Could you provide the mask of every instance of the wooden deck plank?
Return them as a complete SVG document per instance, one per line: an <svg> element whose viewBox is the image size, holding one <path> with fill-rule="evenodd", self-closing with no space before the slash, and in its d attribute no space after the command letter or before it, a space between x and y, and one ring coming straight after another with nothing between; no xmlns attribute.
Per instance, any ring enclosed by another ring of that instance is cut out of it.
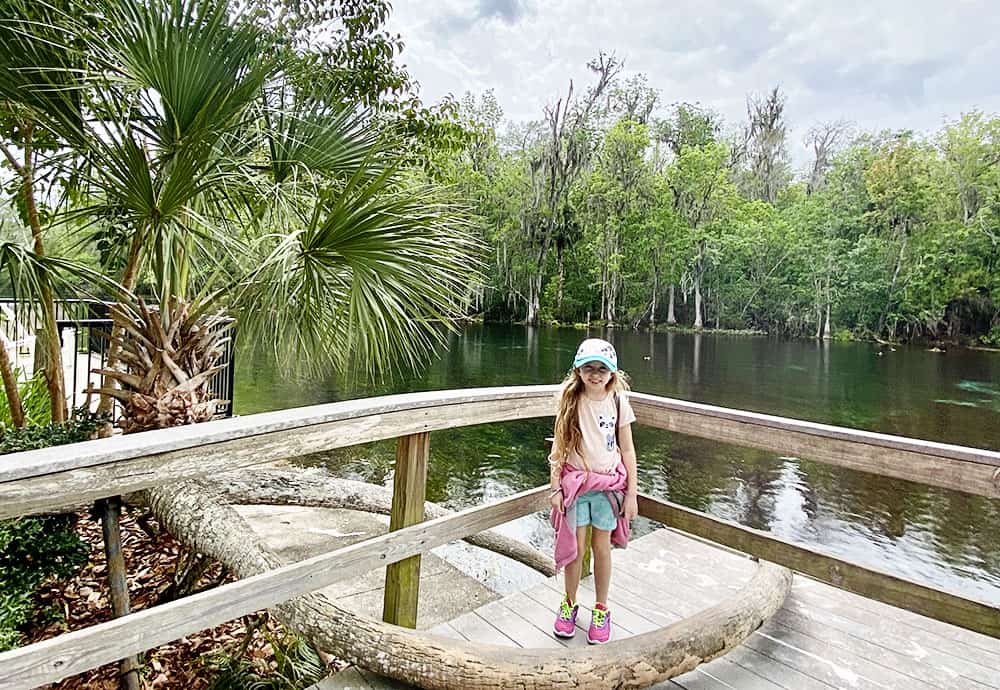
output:
<svg viewBox="0 0 1000 690"><path fill-rule="evenodd" d="M779 630L790 629L852 653L867 661L899 671L915 680L918 684L926 680L936 683L938 687L951 687L958 677L964 677L966 683L981 690L989 686L982 683L985 675L970 667L968 674L955 673L914 655L906 655L873 642L874 635L840 635L816 621L804 621L800 618L797 625L790 625L797 610L803 608L795 599L796 587L785 607L771 622L783 624ZM677 542L685 538L675 533L658 534L655 540L639 540L632 554L646 554L687 569L712 566L714 575L700 577L700 584L738 577L742 578L753 564L742 559L723 566L716 554L709 553L712 547L703 543L693 545L685 556L676 552L685 545ZM825 586L828 595L837 596L841 591ZM877 667L870 667L869 673L876 676L880 675ZM730 581L729 586L735 588L743 583ZM894 682L903 683L902 679L893 674ZM673 551L668 544L676 545Z"/></svg>
<svg viewBox="0 0 1000 690"><path fill-rule="evenodd" d="M558 637L553 634L553 618L552 611L533 599L527 596L522 591L503 598L499 603L507 608L514 614L540 634L555 642L561 647L568 647L574 642L580 642L578 637L568 639Z"/></svg>
<svg viewBox="0 0 1000 690"><path fill-rule="evenodd" d="M529 597L545 608L550 614L548 631L554 626L554 614L562 599L563 592L548 585L550 579L525 591L525 596ZM576 634L566 642L569 647L586 646L586 638L590 617L590 611L581 603L576 622Z"/></svg>
<svg viewBox="0 0 1000 690"><path fill-rule="evenodd" d="M958 642L964 647L978 650L986 653L991 662L1000 654L1000 641L994 638L883 603L871 600L857 594L835 588L807 577L799 576L796 580L797 588L818 592L823 601L847 604L847 609L864 611L866 619L871 613L881 618L886 616L903 624L909 625L941 638ZM705 549L717 548L700 540L695 540L688 553L683 556L685 561L704 562ZM726 559L715 564L730 572L744 570L752 561L741 558L736 560ZM664 530L674 542L689 539L683 533L670 529ZM661 543L656 543L661 557L669 558L672 552ZM638 545L640 549L647 549L654 545L644 541ZM990 667L1000 668L991 663Z"/></svg>
<svg viewBox="0 0 1000 690"><path fill-rule="evenodd" d="M606 603L612 611L612 623L615 628L620 629L625 637L648 631L658 626L650 626L649 621L643 619L613 596L609 596L610 601ZM592 606L588 605L595 597L592 579L588 577L581 581L578 592L578 598L581 603L580 613L578 618L586 630L589 626L591 615ZM558 594L562 594L561 587L550 585Z"/></svg>
<svg viewBox="0 0 1000 690"><path fill-rule="evenodd" d="M783 690L783 686L777 684L735 663L724 658L719 658L700 666L693 671L673 679L676 684L688 690L699 690L718 687L742 690Z"/></svg>
<svg viewBox="0 0 1000 690"><path fill-rule="evenodd" d="M628 612L628 622L634 630L634 634L651 631L680 620L684 615L668 609L672 597L648 596L651 592L648 580L639 580L619 562L614 570L610 589L609 604L615 612ZM727 657L723 657L675 680L679 686L687 688L707 688L722 687L775 689L783 687L750 669L743 667ZM551 590L557 604L563 593L558 578L552 578L543 583ZM581 583L581 591L592 593L592 578L586 578ZM642 560L640 552L634 551L631 557L632 565ZM627 617L620 615L615 620L616 625ZM806 686L800 682L794 687L801 688ZM615 552L624 555L627 551Z"/></svg>
<svg viewBox="0 0 1000 690"><path fill-rule="evenodd" d="M905 610L877 603L852 593L836 590L837 596L830 597L824 584L802 577L801 591L814 605L832 609L837 612L854 612L855 617L873 624L877 623L902 635L922 640L925 645L939 648L969 659L1000 672L1000 640L921 616Z"/></svg>
<svg viewBox="0 0 1000 690"><path fill-rule="evenodd" d="M565 647L550 633L544 632L525 620L515 612L502 604L502 600L489 603L476 610L477 614L505 635L516 642L518 646L528 648L549 648L561 649Z"/></svg>
<svg viewBox="0 0 1000 690"><path fill-rule="evenodd" d="M658 533L655 540L644 538L635 543L645 542L645 546L629 549L632 569L617 568L613 576L619 589L629 589L648 599L656 599L659 611L652 609L653 617L659 617L661 625L691 615L717 602L742 587L751 577L756 564L739 557L739 567L731 577L721 576L714 570L708 573L691 565L693 558L683 557L677 552L662 552L685 544L676 542L676 535ZM763 682L795 690L828 690L834 686L813 677L780 660L772 658L744 645L733 650L709 664L734 664ZM660 577L650 578L639 569L644 565L648 566L650 558L662 562L653 569L662 570ZM705 552L703 556L710 556L709 562L715 564L716 554ZM688 587L687 582L695 582L702 587Z"/></svg>
<svg viewBox="0 0 1000 690"><path fill-rule="evenodd" d="M861 625L851 626L835 615L827 613L821 618L797 601L793 601L774 616L772 620L785 627L807 635L825 643L852 650L864 658L898 670L911 676L931 682L942 688L953 686L960 677L980 690L995 689L1000 681L1000 674L967 661L943 655L907 644L905 639L880 637L873 635L869 627Z"/></svg>
<svg viewBox="0 0 1000 690"><path fill-rule="evenodd" d="M855 679L862 681L861 687L884 687L902 690L940 690L940 686L934 685L902 672L867 659L859 655L857 649L844 649L824 642L777 624L773 620L766 623L747 640L747 644L759 650L766 648L786 656L794 649L798 663L807 662L799 668L826 681L850 682Z"/></svg>
<svg viewBox="0 0 1000 690"><path fill-rule="evenodd" d="M745 578L755 566L752 562L739 558L722 568L718 553L711 553L713 547L703 544L693 544L689 551L682 552L684 537L675 534L656 532L654 538L637 540L634 547L629 549L635 567L655 570L665 576L657 578L644 578L643 586L658 593L657 600L664 602L677 599L675 608L682 608L684 615L689 615L727 595L727 590L740 588L744 582L735 580ZM906 687L906 678L912 678L914 687L921 687L922 678L941 674L932 667L912 662L906 666L915 669L915 676L910 676L891 669L887 672L878 664L871 665L866 656L877 656L877 650L865 650L866 654L855 661L848 661L858 650L848 650L846 657L841 650L816 647L807 640L798 646L790 645L801 657L810 653L821 658L826 655L837 670L847 668L846 678L851 676L850 664L857 665L876 679ZM775 660L808 674L810 665L786 648L779 654L770 654ZM782 627L776 627L776 636L787 635L795 632ZM835 682L836 678L821 674L815 679L825 682ZM809 652L801 647L817 649L822 653ZM706 574L701 568L713 568L712 574ZM766 644L755 648L765 654ZM701 587L694 588L687 584L696 581ZM707 592L708 587L716 590L714 598L710 598L713 593ZM671 566L679 576L670 577ZM866 644L860 639L858 649ZM624 577L635 577L632 572ZM777 683L780 678L770 678ZM643 562L645 557L653 561ZM826 588L833 592L839 592L832 588Z"/></svg>
<svg viewBox="0 0 1000 690"><path fill-rule="evenodd" d="M444 622L432 627L427 632L444 637L466 641L469 639L464 635L449 622Z"/></svg>
<svg viewBox="0 0 1000 690"><path fill-rule="evenodd" d="M505 635L474 612L469 612L450 621L451 625L470 642L482 644L517 647L517 643Z"/></svg>

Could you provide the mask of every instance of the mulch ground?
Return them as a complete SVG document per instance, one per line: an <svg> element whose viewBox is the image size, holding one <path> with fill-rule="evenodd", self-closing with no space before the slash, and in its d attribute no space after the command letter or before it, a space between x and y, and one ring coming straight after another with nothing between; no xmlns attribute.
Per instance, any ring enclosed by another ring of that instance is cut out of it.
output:
<svg viewBox="0 0 1000 690"><path fill-rule="evenodd" d="M243 649L243 655L262 673L275 667L274 655L268 639L279 639L287 633L277 621L262 612L178 640L150 651L144 655L141 676L144 687L159 690L202 690L208 687L213 673L209 658L220 653L234 654ZM39 623L26 633L31 643L112 619L101 525L87 514L81 513L75 530L90 547L89 563L71 580L46 587L39 594L41 607L54 613L49 623ZM124 512L121 523L123 555L125 559L132 610L140 610L155 605L163 592L171 586L182 549L180 544L150 520L156 536L152 537L137 525L136 515ZM117 690L119 686L117 663L69 678L49 687L55 690ZM219 564L213 564L204 574L194 589L234 579L224 575ZM338 670L335 662L330 662L330 671Z"/></svg>

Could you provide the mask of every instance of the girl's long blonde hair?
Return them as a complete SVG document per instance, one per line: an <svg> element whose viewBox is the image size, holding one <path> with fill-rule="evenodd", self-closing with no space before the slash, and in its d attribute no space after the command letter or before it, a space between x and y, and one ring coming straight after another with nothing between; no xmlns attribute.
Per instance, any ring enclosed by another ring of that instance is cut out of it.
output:
<svg viewBox="0 0 1000 690"><path fill-rule="evenodd" d="M578 369L574 367L563 381L556 421L553 448L549 460L560 472L568 460L570 452L575 452L581 459L586 470L589 471L589 464L582 451L582 432L579 421L578 403L585 390L585 384ZM606 392L611 393L629 391L628 377L624 371L612 372L611 378L606 386Z"/></svg>

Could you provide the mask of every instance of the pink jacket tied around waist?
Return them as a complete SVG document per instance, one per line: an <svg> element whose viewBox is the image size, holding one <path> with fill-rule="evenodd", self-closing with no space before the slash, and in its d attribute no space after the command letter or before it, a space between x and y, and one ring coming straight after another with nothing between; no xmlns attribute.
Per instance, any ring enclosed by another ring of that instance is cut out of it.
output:
<svg viewBox="0 0 1000 690"><path fill-rule="evenodd" d="M561 476L560 485L562 489L565 512L551 510L550 520L555 530L555 563L558 571L577 558L578 550L576 535L576 499L583 494L592 491L602 491L613 495L609 497L614 508L619 509L617 524L611 535L612 546L626 547L630 536L630 526L628 520L622 515L620 510L627 487L628 478L624 463L619 463L612 474L588 472L565 465Z"/></svg>

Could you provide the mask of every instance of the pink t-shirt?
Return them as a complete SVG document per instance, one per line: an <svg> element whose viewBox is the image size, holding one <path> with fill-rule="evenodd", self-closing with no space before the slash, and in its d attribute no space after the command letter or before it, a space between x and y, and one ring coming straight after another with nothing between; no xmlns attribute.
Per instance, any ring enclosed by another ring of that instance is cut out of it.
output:
<svg viewBox="0 0 1000 690"><path fill-rule="evenodd" d="M617 443L616 427L621 427L633 423L636 418L627 396L624 392L617 392L619 403L616 407L615 393L609 393L602 401L593 401L582 395L578 404L578 412L582 438L581 447L589 465L590 472L611 473L621 460L621 453ZM575 451L570 451L567 463L578 469L586 469L581 457ZM620 406L621 418L617 418Z"/></svg>

